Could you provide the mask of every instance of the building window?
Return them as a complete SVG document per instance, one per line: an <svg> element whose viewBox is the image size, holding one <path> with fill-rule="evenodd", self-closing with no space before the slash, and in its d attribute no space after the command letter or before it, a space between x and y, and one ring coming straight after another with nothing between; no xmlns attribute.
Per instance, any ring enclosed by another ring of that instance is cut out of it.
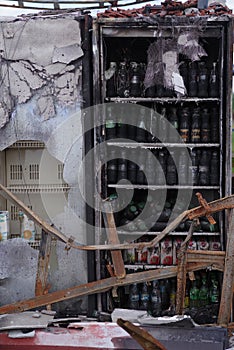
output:
<svg viewBox="0 0 234 350"><path fill-rule="evenodd" d="M11 204L10 211L10 219L14 221L17 221L18 219L18 208L16 206L12 205Z"/></svg>
<svg viewBox="0 0 234 350"><path fill-rule="evenodd" d="M63 180L63 174L64 164L58 164L58 174L57 175L59 180Z"/></svg>
<svg viewBox="0 0 234 350"><path fill-rule="evenodd" d="M14 221L20 220L19 219L19 210L17 206L13 205L11 205L10 208L10 219ZM32 205L28 205L27 207L32 210Z"/></svg>
<svg viewBox="0 0 234 350"><path fill-rule="evenodd" d="M29 176L30 180L39 180L39 164L30 164L29 167Z"/></svg>
<svg viewBox="0 0 234 350"><path fill-rule="evenodd" d="M21 165L14 164L10 165L10 179L13 180L22 180L22 165Z"/></svg>

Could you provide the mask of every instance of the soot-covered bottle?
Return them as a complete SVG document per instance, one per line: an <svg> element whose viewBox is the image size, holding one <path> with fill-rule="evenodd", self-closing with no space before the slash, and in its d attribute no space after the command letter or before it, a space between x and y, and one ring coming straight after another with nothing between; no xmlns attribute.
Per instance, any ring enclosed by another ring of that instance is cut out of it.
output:
<svg viewBox="0 0 234 350"><path fill-rule="evenodd" d="M160 287L159 282L158 280L154 280L152 283L152 288L150 296L151 308L151 312L153 317L157 317L161 315L162 311L162 304Z"/></svg>
<svg viewBox="0 0 234 350"><path fill-rule="evenodd" d="M139 291L137 283L133 283L130 287L129 294L129 308L132 309L139 309L139 302L140 298Z"/></svg>

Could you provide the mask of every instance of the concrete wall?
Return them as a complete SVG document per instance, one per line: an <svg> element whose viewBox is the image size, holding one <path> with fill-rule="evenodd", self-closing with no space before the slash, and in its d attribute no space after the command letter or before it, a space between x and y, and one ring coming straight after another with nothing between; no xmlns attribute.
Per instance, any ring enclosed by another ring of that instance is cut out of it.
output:
<svg viewBox="0 0 234 350"><path fill-rule="evenodd" d="M0 150L2 151L18 140L34 140L43 141L51 154L64 163L66 169L72 169L72 171L66 171L65 180L68 184L72 184L72 189L68 194L68 198L64 198L64 210L55 217L50 217L51 221L65 233L74 236L77 242L86 243L85 229L83 221L85 214L85 205L78 187L77 168L82 159L83 145L82 132L82 123L80 113L80 109L82 98L82 66L83 52L81 46L81 34L79 21L75 19L79 13L73 13L72 15L30 16L9 19L0 17L1 26L0 31L0 55L1 59L0 72ZM13 240L0 243L0 305L34 296L35 271L37 262L37 253L21 240ZM52 291L87 282L86 255L79 251L64 252L64 244L57 243L57 248L52 255L50 279ZM79 312L86 308L86 302L76 301L74 305ZM41 163L44 174L46 174L46 163L43 159ZM50 207L46 208L46 199L44 199L45 208L48 212ZM11 260L13 252L18 252ZM81 185L83 188L83 176Z"/></svg>

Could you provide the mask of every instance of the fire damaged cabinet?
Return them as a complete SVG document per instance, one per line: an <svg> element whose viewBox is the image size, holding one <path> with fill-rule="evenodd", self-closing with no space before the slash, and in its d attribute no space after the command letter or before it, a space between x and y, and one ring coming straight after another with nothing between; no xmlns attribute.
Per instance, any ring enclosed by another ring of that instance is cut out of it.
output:
<svg viewBox="0 0 234 350"><path fill-rule="evenodd" d="M167 16L163 19L158 17L141 19L100 19L95 23L94 38L94 47L100 49L94 65L96 97L96 103L102 105L101 109L97 109L95 117L98 122L96 130L96 164L98 196L96 198L96 243L102 243L106 240L105 229L101 212L101 202L108 199L112 205L119 238L121 242L139 242L151 240L184 210L198 206L200 194L208 202L230 194L231 165L230 142L231 120L230 116L232 23L230 17L215 18L203 17L190 18L186 17ZM106 310L116 307L148 310L153 316L173 315L175 311L176 289L176 278L133 285L118 289L118 293L114 295L106 294L99 298L99 308ZM220 295L222 276L216 271L200 271L195 273L192 280L188 279L186 287L185 309L199 322L213 322L216 318ZM127 273L177 264L177 252L188 232L191 222L187 220L180 225L157 245L152 249L122 251ZM214 216L214 221L210 222L206 217L201 218L188 245L189 249L210 250L224 250L226 221L224 212ZM97 257L97 277L102 278L109 275L105 266L112 263L107 251ZM210 310L205 318L201 310L204 306Z"/></svg>

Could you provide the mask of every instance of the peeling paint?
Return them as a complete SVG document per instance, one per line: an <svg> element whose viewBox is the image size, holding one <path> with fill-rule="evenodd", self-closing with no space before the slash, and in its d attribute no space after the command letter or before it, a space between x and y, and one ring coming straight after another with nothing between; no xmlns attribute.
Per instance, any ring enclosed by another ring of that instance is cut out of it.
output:
<svg viewBox="0 0 234 350"><path fill-rule="evenodd" d="M42 96L44 97L40 97L37 102L40 112L40 114L44 116L44 120L47 120L55 115L55 109L53 100L51 96Z"/></svg>
<svg viewBox="0 0 234 350"><path fill-rule="evenodd" d="M58 62L68 64L73 61L77 59L77 57L83 56L82 55L82 50L80 46L81 45L75 44L64 47L66 46L60 47L56 47L54 50L52 61L54 63Z"/></svg>

